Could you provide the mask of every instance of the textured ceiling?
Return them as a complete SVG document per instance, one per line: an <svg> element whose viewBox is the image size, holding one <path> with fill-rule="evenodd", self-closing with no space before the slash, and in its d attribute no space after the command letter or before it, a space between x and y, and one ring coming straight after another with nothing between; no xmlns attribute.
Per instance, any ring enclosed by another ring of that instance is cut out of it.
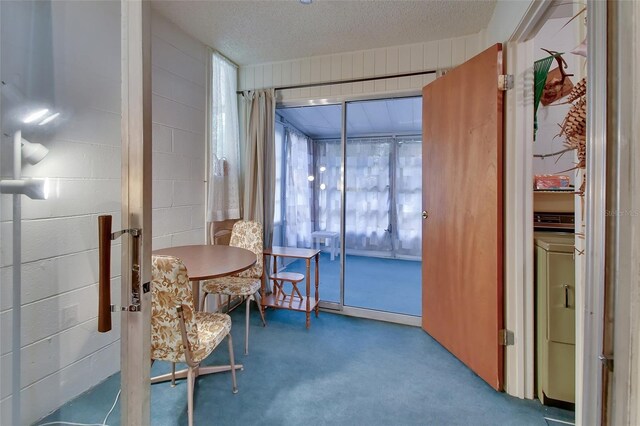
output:
<svg viewBox="0 0 640 426"><path fill-rule="evenodd" d="M491 17L496 0L349 0L345 1L315 0L309 5L304 5L295 0L239 0L233 1L153 0L153 8L176 24L184 31L219 51L241 65L285 60L311 56L430 41L473 34L485 28Z"/></svg>
<svg viewBox="0 0 640 426"><path fill-rule="evenodd" d="M354 102L347 103L347 137L382 135L422 134L422 97L417 97L407 98ZM314 139L331 138L339 138L341 134L341 105L336 105L284 108L276 110L278 114L304 134Z"/></svg>

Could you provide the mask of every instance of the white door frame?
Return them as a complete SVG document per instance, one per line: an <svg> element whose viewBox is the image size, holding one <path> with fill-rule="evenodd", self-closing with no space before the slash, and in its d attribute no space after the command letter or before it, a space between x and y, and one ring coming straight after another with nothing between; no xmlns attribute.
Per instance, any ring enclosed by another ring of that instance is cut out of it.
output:
<svg viewBox="0 0 640 426"><path fill-rule="evenodd" d="M640 378L638 355L640 351L640 242L638 235L640 228L640 200L637 189L640 185L640 158L638 147L640 128L637 118L640 113L640 102L637 97L640 86L640 30L637 24L640 20L640 4L636 2L613 2L608 5L608 36L612 42L605 66L609 68L608 91L609 108L607 127L607 209L609 213L605 212L608 237L606 242L607 290L611 296L605 310L607 334L615 327L612 338L605 339L604 354L614 358L613 380L605 381L607 401L603 401L608 415L605 421L612 425L635 425L640 423L639 401L638 397Z"/></svg>
<svg viewBox="0 0 640 426"><path fill-rule="evenodd" d="M121 0L121 59L122 84L121 89L122 115L121 122L122 154L122 229L138 228L143 231L139 255L140 273L140 312L121 311L121 425L150 425L150 340L151 294L149 285L151 278L151 141L151 18L150 3L142 0ZM121 307L127 307L132 304L131 296L132 284L132 254L134 238L125 234L122 241L122 286Z"/></svg>
<svg viewBox="0 0 640 426"><path fill-rule="evenodd" d="M514 333L514 344L505 347L505 391L511 395L530 399L534 397L534 326L533 255L533 198L532 146L533 124L533 40L518 42L508 42L506 49L506 63L507 73L514 75L514 88L505 94L505 162L504 166L505 198L504 202L505 216L505 291L504 295L505 307L505 327Z"/></svg>
<svg viewBox="0 0 640 426"><path fill-rule="evenodd" d="M581 399L576 401L576 424L600 425L603 406L602 395L602 364L598 358L603 352L605 253L605 230L607 151L607 3L596 0L588 0L587 5L588 9L587 42L589 49L587 59L587 72L589 77L587 95L587 126L586 167L588 171L586 179L585 204L585 241L586 245L585 258L586 263L583 296L583 304L577 305L583 309L578 314L577 319L583 326L582 335L576 334L576 351L578 359L576 371L577 386L576 399L580 395Z"/></svg>
<svg viewBox="0 0 640 426"><path fill-rule="evenodd" d="M505 390L508 394L521 398L534 398L534 298L533 273L533 133L533 38L544 23L552 5L552 0L533 1L513 34L505 45L506 73L514 75L514 88L506 92L505 103L505 166L505 210L504 214L505 222L505 327L514 333L513 345L505 347Z"/></svg>
<svg viewBox="0 0 640 426"><path fill-rule="evenodd" d="M507 347L505 359L506 377L505 388L509 394L522 398L532 398L534 394L533 358L534 344L533 310L534 302L533 282L532 211L533 184L532 179L532 120L533 48L531 39L544 23L553 3L547 0L533 2L509 41L506 49L507 72L515 76L515 89L507 93L505 125L505 322L507 328L515 333L514 345ZM589 129L587 154L592 160L587 165L589 172L585 197L587 221L585 231L587 248L584 262L588 265L584 283L577 282L576 295L577 306L576 344L577 361L576 366L576 424L598 424L600 419L602 387L598 357L601 353L602 337L603 302L602 297L604 270L604 224L605 202L604 194L606 147L605 143L606 115L606 2L590 1L588 73L592 82L589 89Z"/></svg>

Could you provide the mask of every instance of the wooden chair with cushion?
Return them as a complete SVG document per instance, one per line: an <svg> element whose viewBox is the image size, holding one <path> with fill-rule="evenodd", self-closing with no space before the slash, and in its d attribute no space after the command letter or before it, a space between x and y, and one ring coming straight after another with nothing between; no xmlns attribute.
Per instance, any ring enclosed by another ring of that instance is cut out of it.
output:
<svg viewBox="0 0 640 426"><path fill-rule="evenodd" d="M233 275L204 281L201 285L204 294L201 301L201 311L204 310L206 298L209 294L226 295L228 299L228 307L232 297L242 297L246 300L245 339L245 355L248 354L249 326L250 312L250 301L258 301L256 296L260 289L263 277L263 228L260 222L240 220L233 225L230 241L229 245L249 250L256 254L256 264L249 269ZM262 309L258 306L263 325L266 325Z"/></svg>
<svg viewBox="0 0 640 426"><path fill-rule="evenodd" d="M192 293L186 268L180 259L170 256L152 256L152 281L151 359L172 362L172 373L154 378L150 382L157 383L171 379L173 383L176 378L187 378L188 406L188 424L193 426L193 398L195 378L204 375L224 371L229 367L212 366L200 367L200 363L227 337L233 393L237 393L232 337L230 333L231 327L231 319L227 314L198 312L194 310ZM178 362L187 364L188 368L179 372L175 372L175 366Z"/></svg>

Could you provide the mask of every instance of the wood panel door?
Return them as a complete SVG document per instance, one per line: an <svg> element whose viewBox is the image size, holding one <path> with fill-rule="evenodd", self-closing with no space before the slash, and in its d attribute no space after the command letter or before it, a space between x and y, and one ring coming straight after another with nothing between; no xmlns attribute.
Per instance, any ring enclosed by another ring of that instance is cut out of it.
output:
<svg viewBox="0 0 640 426"><path fill-rule="evenodd" d="M499 343L499 331L503 325L503 188L502 93L498 88L498 77L502 72L501 45L495 45L423 88L423 210L428 214L423 223L422 328L493 387L501 391L503 380L503 348Z"/></svg>

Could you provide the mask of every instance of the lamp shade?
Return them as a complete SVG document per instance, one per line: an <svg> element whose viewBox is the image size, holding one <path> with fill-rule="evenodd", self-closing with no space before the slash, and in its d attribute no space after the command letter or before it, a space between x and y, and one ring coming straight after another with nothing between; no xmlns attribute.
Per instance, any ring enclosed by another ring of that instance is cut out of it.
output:
<svg viewBox="0 0 640 426"><path fill-rule="evenodd" d="M48 153L49 151L46 147L41 144L37 143L32 143L22 138L22 156L29 164L34 165L41 161Z"/></svg>

